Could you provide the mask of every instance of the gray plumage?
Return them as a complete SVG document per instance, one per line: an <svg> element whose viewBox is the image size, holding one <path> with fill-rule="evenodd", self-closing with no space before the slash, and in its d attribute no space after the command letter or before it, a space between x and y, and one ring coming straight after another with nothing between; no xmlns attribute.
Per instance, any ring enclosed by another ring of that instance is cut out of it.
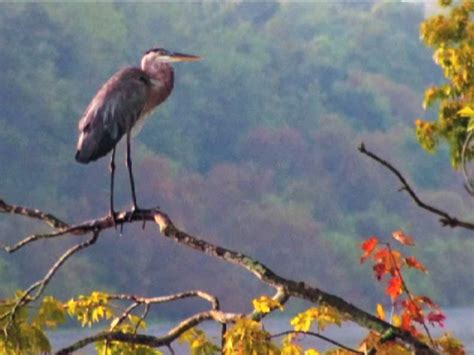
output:
<svg viewBox="0 0 474 355"><path fill-rule="evenodd" d="M132 128L139 119L143 112L147 99L150 90L151 82L147 74L139 68L129 67L119 71L108 81L103 86L99 91L86 110L84 115L79 122L79 128L80 134L76 156L77 162L86 163L96 160L104 156L112 150L126 132Z"/></svg>
<svg viewBox="0 0 474 355"><path fill-rule="evenodd" d="M79 137L75 159L79 162L85 164L98 159L112 151L110 167L111 173L110 214L115 218L113 192L114 188L115 154L115 147L122 137L126 135L127 148L126 153L126 163L129 173L133 204L133 210L138 212L132 168L131 149L131 131L138 121L143 119L169 96L173 89L174 83L174 72L170 62L187 61L195 61L201 59L196 56L170 52L162 48L154 48L147 51L142 58L140 67L128 67L119 71L106 82L98 92L89 105L79 122Z"/></svg>

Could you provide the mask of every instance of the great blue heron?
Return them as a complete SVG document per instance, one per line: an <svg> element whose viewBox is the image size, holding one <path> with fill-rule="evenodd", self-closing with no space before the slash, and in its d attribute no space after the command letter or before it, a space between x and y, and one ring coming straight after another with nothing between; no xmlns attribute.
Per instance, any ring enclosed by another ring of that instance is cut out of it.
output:
<svg viewBox="0 0 474 355"><path fill-rule="evenodd" d="M89 105L79 122L79 129L80 133L77 145L76 160L81 163L87 163L97 160L112 151L110 166L111 177L110 192L110 211L115 223L114 198L115 151L117 143L126 134L126 164L128 169L133 203L132 211L138 211L132 167L131 154L131 129L146 117L169 96L173 88L174 80L174 72L170 63L182 61L195 61L201 58L197 56L171 52L161 48L154 48L145 52L141 62L141 67L127 67L119 71L108 80L98 92Z"/></svg>

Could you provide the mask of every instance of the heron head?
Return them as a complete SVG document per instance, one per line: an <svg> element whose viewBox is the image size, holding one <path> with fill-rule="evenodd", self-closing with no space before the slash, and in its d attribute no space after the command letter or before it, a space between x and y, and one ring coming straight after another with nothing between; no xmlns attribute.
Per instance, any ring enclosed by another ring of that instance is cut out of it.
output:
<svg viewBox="0 0 474 355"><path fill-rule="evenodd" d="M171 52L163 48L153 48L146 51L142 59L142 68L146 62L163 63L184 62L188 62L200 60L199 56L192 55L174 52Z"/></svg>

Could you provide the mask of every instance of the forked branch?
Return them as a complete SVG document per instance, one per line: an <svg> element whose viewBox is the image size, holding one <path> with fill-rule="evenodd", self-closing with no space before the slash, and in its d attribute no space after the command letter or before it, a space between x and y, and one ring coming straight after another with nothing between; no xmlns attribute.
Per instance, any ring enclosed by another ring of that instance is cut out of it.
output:
<svg viewBox="0 0 474 355"><path fill-rule="evenodd" d="M406 191L419 207L432 213L440 217L439 220L443 226L456 227L461 227L470 230L474 230L474 223L461 220L445 211L429 204L420 199L399 170L390 163L367 149L363 143L361 143L358 149L362 153L380 164L390 171L398 178L402 185L401 189Z"/></svg>
<svg viewBox="0 0 474 355"><path fill-rule="evenodd" d="M303 299L316 304L324 304L335 308L347 318L365 328L376 331L385 335L390 334L391 338L411 345L415 351L427 354L437 353L427 345L414 337L408 332L404 331L349 303L341 298L309 285L282 277L260 262L244 254L213 244L182 231L174 225L168 215L156 209L150 209L137 212L127 211L119 213L115 221L120 224L132 223L136 221L154 221L158 226L163 236L187 247L241 267L247 270L264 283L274 288L276 292L273 298L283 304L291 297ZM82 340L61 351L65 353L78 349L87 344L101 340L116 340L155 346L169 345L169 343L185 331L205 320L213 319L223 324L235 319L235 314L224 313L215 309L205 312L199 313L184 321L179 326L163 337L159 338L142 335L126 334L119 332L102 332ZM59 238L71 233L77 236L92 233L99 234L102 230L114 227L115 223L111 216L108 216L65 228L59 228L56 232L34 236L30 236L13 246L5 248L9 252L15 251L39 239L52 238ZM261 314L255 313L251 315L255 319L263 318ZM44 213L48 221L55 220L55 217ZM36 213L35 218L43 219L42 214ZM47 275L55 274L50 271Z"/></svg>

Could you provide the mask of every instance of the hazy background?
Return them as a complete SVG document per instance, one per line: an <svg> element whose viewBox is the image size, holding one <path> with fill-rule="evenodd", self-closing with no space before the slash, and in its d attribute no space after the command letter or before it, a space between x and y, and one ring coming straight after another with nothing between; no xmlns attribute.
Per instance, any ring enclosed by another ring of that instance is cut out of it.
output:
<svg viewBox="0 0 474 355"><path fill-rule="evenodd" d="M202 62L176 65L175 92L155 113L132 144L139 205L146 207L160 205L182 229L208 240L255 257L283 276L303 280L366 307L387 299L371 274L370 265L359 266L359 242L373 234L389 239L392 231L401 228L416 238L417 247L406 252L415 255L431 270L427 276L409 275L412 286L448 307L473 304L474 239L469 234L439 226L436 217L421 211L405 194L397 192L400 184L391 174L355 151L360 141L398 166L425 200L468 219L472 216L472 202L463 189L460 175L452 171L445 150L434 157L421 150L414 137L414 119L424 116L421 107L423 89L442 80L441 72L432 61L432 53L420 43L418 27L425 13L421 3L231 3L0 4L0 196L9 202L23 204L53 212L70 223L105 215L108 210L108 158L84 167L74 161L78 119L97 90L119 67L138 64L144 50L157 46L202 56ZM249 310L253 296L269 291L246 272L157 237L157 228L149 223L146 231L126 225L123 237L111 231L93 247L77 255L60 271L48 290L62 298L96 289L135 293L150 296L197 288L219 295L225 309ZM6 296L40 278L72 240L39 243L12 255L0 254L0 294ZM34 231L47 231L43 225L7 215L0 217L0 243L11 243ZM131 201L122 145L118 157L117 197L119 206L128 208ZM187 301L178 306L159 309L168 317L185 311L194 303Z"/></svg>

